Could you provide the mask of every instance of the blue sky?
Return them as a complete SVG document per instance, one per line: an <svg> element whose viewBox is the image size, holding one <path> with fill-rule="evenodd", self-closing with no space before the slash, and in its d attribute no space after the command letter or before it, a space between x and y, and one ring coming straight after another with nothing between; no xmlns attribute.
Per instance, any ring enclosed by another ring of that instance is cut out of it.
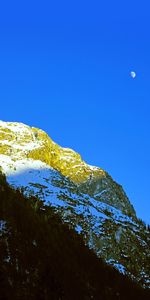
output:
<svg viewBox="0 0 150 300"><path fill-rule="evenodd" d="M150 127L149 117L150 111L150 30L150 5L148 1L137 2L128 0L123 3L119 1L35 1L8 1L1 5L0 16L0 119L7 121L18 121L44 129L57 143L77 150L88 163L99 166L108 171L115 180L122 185L134 206L139 217L150 224L150 207L149 194L150 178L149 174L150 166L150 141L149 137ZM135 79L130 78L130 73L134 69L137 74Z"/></svg>

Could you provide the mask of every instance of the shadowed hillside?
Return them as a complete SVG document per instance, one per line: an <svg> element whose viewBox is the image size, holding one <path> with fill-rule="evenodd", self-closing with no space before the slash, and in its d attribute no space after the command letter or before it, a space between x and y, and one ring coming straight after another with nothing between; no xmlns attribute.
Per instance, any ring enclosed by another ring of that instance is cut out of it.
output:
<svg viewBox="0 0 150 300"><path fill-rule="evenodd" d="M29 299L39 300L56 299L60 300L81 299L93 299L97 300L118 299L149 299L150 294L148 290L144 290L111 267L107 265L101 260L97 258L95 254L84 245L82 237L68 227L68 225L63 223L55 212L51 207L44 206L43 202L34 197L26 198L18 191L14 190L8 186L3 175L0 175L0 234L1 238L0 245L0 299L6 300Z"/></svg>

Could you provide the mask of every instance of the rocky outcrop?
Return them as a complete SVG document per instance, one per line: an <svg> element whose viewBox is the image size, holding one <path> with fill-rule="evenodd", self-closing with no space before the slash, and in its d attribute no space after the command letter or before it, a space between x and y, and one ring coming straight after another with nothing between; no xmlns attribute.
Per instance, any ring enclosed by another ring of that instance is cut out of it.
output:
<svg viewBox="0 0 150 300"><path fill-rule="evenodd" d="M79 233L83 235L85 243L96 252L98 256L103 257L106 262L113 265L123 273L127 274L144 286L150 286L150 272L149 268L150 250L150 235L144 224L137 219L135 211L124 191L123 188L114 181L109 174L100 168L91 166L84 162L79 154L70 149L61 147L52 141L44 131L18 123L8 123L0 121L0 165L7 178L9 184L22 190L26 195L33 194L37 196L44 201L46 205L52 205L61 216L65 223L66 222Z"/></svg>

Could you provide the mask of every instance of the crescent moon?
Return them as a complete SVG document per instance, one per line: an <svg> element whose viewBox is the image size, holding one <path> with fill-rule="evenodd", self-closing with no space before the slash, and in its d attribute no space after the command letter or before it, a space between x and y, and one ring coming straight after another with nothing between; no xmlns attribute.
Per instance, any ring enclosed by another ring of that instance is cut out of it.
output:
<svg viewBox="0 0 150 300"><path fill-rule="evenodd" d="M135 78L136 77L136 73L133 71L131 71L130 74L132 78Z"/></svg>

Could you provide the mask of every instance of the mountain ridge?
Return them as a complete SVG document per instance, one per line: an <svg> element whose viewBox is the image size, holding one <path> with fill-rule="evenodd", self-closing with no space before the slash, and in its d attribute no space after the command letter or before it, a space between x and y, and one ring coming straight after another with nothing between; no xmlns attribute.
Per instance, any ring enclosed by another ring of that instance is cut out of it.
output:
<svg viewBox="0 0 150 300"><path fill-rule="evenodd" d="M88 193L93 196L95 192L98 196L98 186L97 182L102 181L103 189L104 194L104 187L107 187L107 181L112 181L112 185L115 185L115 190L117 190L118 194L122 193L126 199L126 209L128 205L128 211L134 215L135 215L135 211L133 207L130 203L121 186L115 183L112 179L110 175L102 169L88 164L83 161L80 155L71 149L67 148L63 148L58 145L52 141L46 133L40 129L28 126L22 123L17 123L7 122L0 121L0 154L4 154L13 157L13 159L26 158L42 161L58 171L63 175L67 177L75 183L80 184L83 191L88 189ZM124 209L119 200L118 202L119 208ZM113 200L111 197L111 204ZM115 203L112 204L115 206Z"/></svg>
<svg viewBox="0 0 150 300"><path fill-rule="evenodd" d="M150 250L149 252L150 238L149 233L144 226L137 218L133 207L122 188L122 187L115 182L108 173L99 168L91 166L82 161L81 156L68 148L63 148L59 146L50 139L46 133L39 129L25 125L21 123L9 123L0 121L0 163L2 170L7 176L7 180L13 187L21 189L25 195L36 195L48 205L52 205L56 210L64 221L66 222L80 234L82 233L85 242L89 247L93 249L98 256L103 258L106 262L113 265L123 273L127 274L133 279L138 281L142 286L146 287L150 285L150 275L149 264Z"/></svg>
<svg viewBox="0 0 150 300"><path fill-rule="evenodd" d="M68 224L64 223L52 207L46 206L43 202L32 196L27 198L19 191L14 189L7 184L5 176L0 173L0 269L0 300L19 299L25 300L29 299L36 300L38 299L45 300L49 299L54 300L68 300L73 299L92 300L125 300L129 298L138 300L145 299L149 299L150 290L143 289L113 268L109 266L96 256L94 252L84 245L83 238L73 230L69 228Z"/></svg>

